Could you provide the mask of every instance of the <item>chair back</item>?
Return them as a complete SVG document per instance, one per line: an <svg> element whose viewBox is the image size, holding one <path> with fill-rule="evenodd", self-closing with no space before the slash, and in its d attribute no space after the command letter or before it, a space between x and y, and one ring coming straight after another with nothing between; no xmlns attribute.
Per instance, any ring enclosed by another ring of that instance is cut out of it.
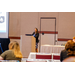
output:
<svg viewBox="0 0 75 75"><path fill-rule="evenodd" d="M60 54L55 54L54 52L53 56L53 60L60 60Z"/></svg>
<svg viewBox="0 0 75 75"><path fill-rule="evenodd" d="M52 55L50 54L36 54L36 59L52 59Z"/></svg>

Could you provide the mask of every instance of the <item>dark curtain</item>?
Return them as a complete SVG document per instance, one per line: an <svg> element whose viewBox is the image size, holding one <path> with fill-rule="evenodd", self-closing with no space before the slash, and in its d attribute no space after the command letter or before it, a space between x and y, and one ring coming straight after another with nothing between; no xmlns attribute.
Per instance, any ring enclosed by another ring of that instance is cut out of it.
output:
<svg viewBox="0 0 75 75"><path fill-rule="evenodd" d="M0 38L1 48L2 46L3 52L9 49L8 46L10 42L10 39L8 38ZM2 52L0 47L0 49L0 55Z"/></svg>

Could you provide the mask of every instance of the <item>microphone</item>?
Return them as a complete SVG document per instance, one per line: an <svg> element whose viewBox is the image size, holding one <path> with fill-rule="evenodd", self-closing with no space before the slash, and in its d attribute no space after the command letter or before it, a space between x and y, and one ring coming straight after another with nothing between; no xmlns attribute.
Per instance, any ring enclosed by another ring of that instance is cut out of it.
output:
<svg viewBox="0 0 75 75"><path fill-rule="evenodd" d="M41 34L44 35L44 33Z"/></svg>

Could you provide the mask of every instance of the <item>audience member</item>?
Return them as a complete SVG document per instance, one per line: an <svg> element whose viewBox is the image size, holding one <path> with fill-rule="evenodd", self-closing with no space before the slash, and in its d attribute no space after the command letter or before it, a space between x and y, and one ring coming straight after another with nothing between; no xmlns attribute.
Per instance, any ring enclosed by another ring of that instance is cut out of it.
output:
<svg viewBox="0 0 75 75"><path fill-rule="evenodd" d="M19 42L14 41L12 42L10 42L9 46L9 50L7 50L0 55L0 60L16 60L21 61L22 55L21 50L20 52L20 47L18 43Z"/></svg>
<svg viewBox="0 0 75 75"><path fill-rule="evenodd" d="M73 42L75 42L75 35L73 38Z"/></svg>
<svg viewBox="0 0 75 75"><path fill-rule="evenodd" d="M74 42L71 40L69 40L65 45L65 50L61 51L60 56L60 61L62 61L67 58L71 56L75 56L75 42Z"/></svg>
<svg viewBox="0 0 75 75"><path fill-rule="evenodd" d="M70 56L72 57L69 57L63 60L63 62L75 62L75 57L74 56Z"/></svg>

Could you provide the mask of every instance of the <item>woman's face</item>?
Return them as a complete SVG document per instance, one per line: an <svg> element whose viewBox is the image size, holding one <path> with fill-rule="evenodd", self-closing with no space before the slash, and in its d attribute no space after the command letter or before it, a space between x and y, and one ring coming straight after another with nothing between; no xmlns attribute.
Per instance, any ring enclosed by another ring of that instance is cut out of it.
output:
<svg viewBox="0 0 75 75"><path fill-rule="evenodd" d="M37 29L35 29L35 32L37 32Z"/></svg>
<svg viewBox="0 0 75 75"><path fill-rule="evenodd" d="M73 39L73 42L75 42L75 39Z"/></svg>

